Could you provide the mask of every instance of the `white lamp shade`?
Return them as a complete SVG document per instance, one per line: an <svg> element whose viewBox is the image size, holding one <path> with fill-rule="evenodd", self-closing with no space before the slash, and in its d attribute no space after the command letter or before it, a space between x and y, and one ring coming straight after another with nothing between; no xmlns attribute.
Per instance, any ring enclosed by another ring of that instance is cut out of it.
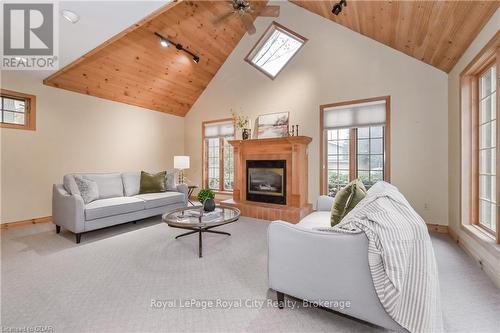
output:
<svg viewBox="0 0 500 333"><path fill-rule="evenodd" d="M177 169L189 169L190 165L190 157L188 156L174 156L174 168Z"/></svg>

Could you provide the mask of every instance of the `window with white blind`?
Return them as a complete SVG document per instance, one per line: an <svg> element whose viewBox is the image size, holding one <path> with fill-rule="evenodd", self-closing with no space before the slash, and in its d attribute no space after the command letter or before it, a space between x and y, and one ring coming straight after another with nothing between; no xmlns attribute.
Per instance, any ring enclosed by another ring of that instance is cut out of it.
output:
<svg viewBox="0 0 500 333"><path fill-rule="evenodd" d="M320 107L321 117L321 156L320 185L321 193L333 196L351 180L359 178L367 188L371 187L374 183L380 180L389 181L389 123L390 97L383 97L324 105Z"/></svg>
<svg viewBox="0 0 500 333"><path fill-rule="evenodd" d="M203 179L204 187L215 191L228 192L233 190L234 180L234 168L233 147L227 142L234 138L234 127L232 119L222 119L224 120L208 121L203 123Z"/></svg>

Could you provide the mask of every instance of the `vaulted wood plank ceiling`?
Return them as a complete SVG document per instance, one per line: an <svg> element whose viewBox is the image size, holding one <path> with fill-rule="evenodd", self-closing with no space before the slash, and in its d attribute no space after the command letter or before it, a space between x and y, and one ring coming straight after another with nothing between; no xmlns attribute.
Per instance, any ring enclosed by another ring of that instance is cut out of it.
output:
<svg viewBox="0 0 500 333"><path fill-rule="evenodd" d="M337 1L329 1L289 0L294 4L313 12L413 57L442 70L446 72L450 71L470 44L499 6L500 1L351 1L347 0L347 5L338 16L332 14L331 10Z"/></svg>
<svg viewBox="0 0 500 333"><path fill-rule="evenodd" d="M186 114L243 36L246 30L237 15L233 15L220 24L215 24L216 20L231 9L230 3L223 1L176 1L164 7L44 80L47 85L167 113L182 116ZM172 46L163 49L155 32L159 33L173 42L182 44L185 48L201 58L197 65L192 62L192 57ZM267 5L267 1L251 1L256 14Z"/></svg>
<svg viewBox="0 0 500 333"><path fill-rule="evenodd" d="M162 8L44 80L47 85L184 117L246 32L237 14L230 17L221 24L214 24L217 18L228 12L229 5L227 1L186 1L178 0ZM500 1L350 1L339 16L332 15L331 10L336 1L312 1L290 0L295 4L387 45L444 71L448 73L498 7ZM173 47L162 48L153 32L158 32L173 41L182 45L202 59L198 64L194 64L189 56ZM251 1L255 15L266 6L267 1Z"/></svg>

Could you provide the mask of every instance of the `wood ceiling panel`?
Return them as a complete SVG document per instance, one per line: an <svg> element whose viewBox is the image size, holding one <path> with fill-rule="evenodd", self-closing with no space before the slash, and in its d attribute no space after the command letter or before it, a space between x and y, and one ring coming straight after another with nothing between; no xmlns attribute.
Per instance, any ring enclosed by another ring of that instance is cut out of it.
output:
<svg viewBox="0 0 500 333"><path fill-rule="evenodd" d="M45 84L51 86L180 116L185 115L203 91L245 33L245 29L236 14L220 24L214 24L216 19L230 10L230 3L223 1L176 1L157 11L44 80ZM184 47L200 57L199 64L193 63L191 57L172 46L163 49L153 32L157 32L174 42L182 44ZM268 1L251 1L255 16L266 5Z"/></svg>
<svg viewBox="0 0 500 333"><path fill-rule="evenodd" d="M339 1L331 1L289 0L294 4L333 21L433 66L446 72L450 71L499 6L500 1L356 1L348 0L340 15L336 16L331 13L332 6Z"/></svg>

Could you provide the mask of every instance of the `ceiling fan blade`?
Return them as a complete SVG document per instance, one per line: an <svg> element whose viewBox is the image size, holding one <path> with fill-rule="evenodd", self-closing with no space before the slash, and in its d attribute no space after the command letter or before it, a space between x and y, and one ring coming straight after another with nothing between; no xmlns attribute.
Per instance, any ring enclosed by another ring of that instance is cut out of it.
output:
<svg viewBox="0 0 500 333"><path fill-rule="evenodd" d="M231 16L235 13L235 11L232 11L228 12L217 18L213 21L214 24L218 24L225 20Z"/></svg>
<svg viewBox="0 0 500 333"><path fill-rule="evenodd" d="M262 10L260 11L259 16L272 17L278 17L280 13L280 6L267 6Z"/></svg>
<svg viewBox="0 0 500 333"><path fill-rule="evenodd" d="M256 29L253 23L253 21L252 17L248 14L242 14L241 17L243 23L247 31L250 35L255 33L256 31Z"/></svg>

